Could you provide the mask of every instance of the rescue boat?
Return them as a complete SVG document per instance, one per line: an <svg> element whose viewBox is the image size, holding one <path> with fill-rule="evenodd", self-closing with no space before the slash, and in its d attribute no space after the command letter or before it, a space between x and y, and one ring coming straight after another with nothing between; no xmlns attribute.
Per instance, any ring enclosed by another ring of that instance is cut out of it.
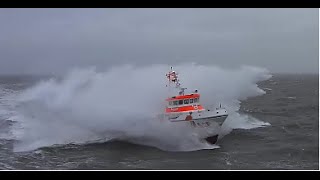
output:
<svg viewBox="0 0 320 180"><path fill-rule="evenodd" d="M172 70L172 66L171 69L166 75L168 81L167 88L169 88L170 95L166 100L166 104L165 111L162 117L163 118L173 123L188 123L193 129L197 130L197 133L201 139L211 144L215 144L218 139L218 132L215 130L219 129L228 116L228 111L220 106L212 109L205 108L200 102L200 98L201 96L197 89L189 93L185 93L186 88L182 88L178 77L178 73Z"/></svg>

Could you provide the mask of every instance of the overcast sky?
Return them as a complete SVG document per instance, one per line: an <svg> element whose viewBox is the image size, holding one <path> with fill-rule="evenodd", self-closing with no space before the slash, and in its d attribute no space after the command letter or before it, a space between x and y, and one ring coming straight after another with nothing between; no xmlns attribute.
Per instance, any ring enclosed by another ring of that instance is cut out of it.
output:
<svg viewBox="0 0 320 180"><path fill-rule="evenodd" d="M115 65L130 63L139 65L158 64L173 64L183 62L195 62L201 64L210 64L232 68L244 65L252 65L268 68L271 72L312 73L318 72L319 68L318 60L319 50L319 14L318 9L0 9L0 73L42 73L47 74L64 72L73 67L97 66L103 69Z"/></svg>

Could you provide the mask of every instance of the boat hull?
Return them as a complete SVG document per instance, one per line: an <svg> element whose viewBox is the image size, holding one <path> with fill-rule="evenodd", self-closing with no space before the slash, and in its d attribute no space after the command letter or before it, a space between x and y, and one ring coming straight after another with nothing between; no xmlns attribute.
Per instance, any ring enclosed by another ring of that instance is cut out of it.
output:
<svg viewBox="0 0 320 180"><path fill-rule="evenodd" d="M221 127L224 122L228 116L227 112L225 109L221 108L213 111L208 110L204 111L200 111L192 112L191 115L189 111L188 113L172 114L166 115L163 117L173 123L187 123L197 135L201 140L205 140L207 143L214 144L217 142Z"/></svg>
<svg viewBox="0 0 320 180"><path fill-rule="evenodd" d="M227 116L228 115L225 115L217 117L202 119L196 119L189 122L191 126L192 127L194 132L198 135L199 139L203 141L203 140L210 144L214 144L218 141L218 137L221 130L221 127L224 121L226 120Z"/></svg>
<svg viewBox="0 0 320 180"><path fill-rule="evenodd" d="M219 109L213 110L196 111L192 111L177 113L165 114L166 118L172 122L187 121L205 120L210 121L214 121L219 122L220 126L221 125L228 115L226 109L220 108Z"/></svg>

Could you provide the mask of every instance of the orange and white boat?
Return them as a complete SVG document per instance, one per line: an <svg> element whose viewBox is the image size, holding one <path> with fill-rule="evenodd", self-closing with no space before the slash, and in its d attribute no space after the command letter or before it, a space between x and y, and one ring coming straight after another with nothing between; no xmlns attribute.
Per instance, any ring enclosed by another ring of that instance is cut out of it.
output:
<svg viewBox="0 0 320 180"><path fill-rule="evenodd" d="M185 93L186 88L182 88L177 73L173 71L171 66L171 71L166 75L168 79L168 87L170 93L175 93L178 95L169 96L166 100L166 105L165 112L162 116L162 118L176 123L186 123L190 124L193 128L198 130L201 138L212 144L215 144L218 138L218 134L217 131L209 131L214 129L215 130L221 126L228 116L227 110L220 105L219 107L212 109L206 109L201 105L200 100L200 93L196 90L189 93Z"/></svg>

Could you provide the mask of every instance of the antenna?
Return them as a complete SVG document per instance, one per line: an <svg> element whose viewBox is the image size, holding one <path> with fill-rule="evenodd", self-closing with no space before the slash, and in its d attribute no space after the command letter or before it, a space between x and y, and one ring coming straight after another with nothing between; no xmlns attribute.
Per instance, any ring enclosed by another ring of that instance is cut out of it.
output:
<svg viewBox="0 0 320 180"><path fill-rule="evenodd" d="M188 88L180 88L181 92L180 90L179 95L184 95L184 90Z"/></svg>

